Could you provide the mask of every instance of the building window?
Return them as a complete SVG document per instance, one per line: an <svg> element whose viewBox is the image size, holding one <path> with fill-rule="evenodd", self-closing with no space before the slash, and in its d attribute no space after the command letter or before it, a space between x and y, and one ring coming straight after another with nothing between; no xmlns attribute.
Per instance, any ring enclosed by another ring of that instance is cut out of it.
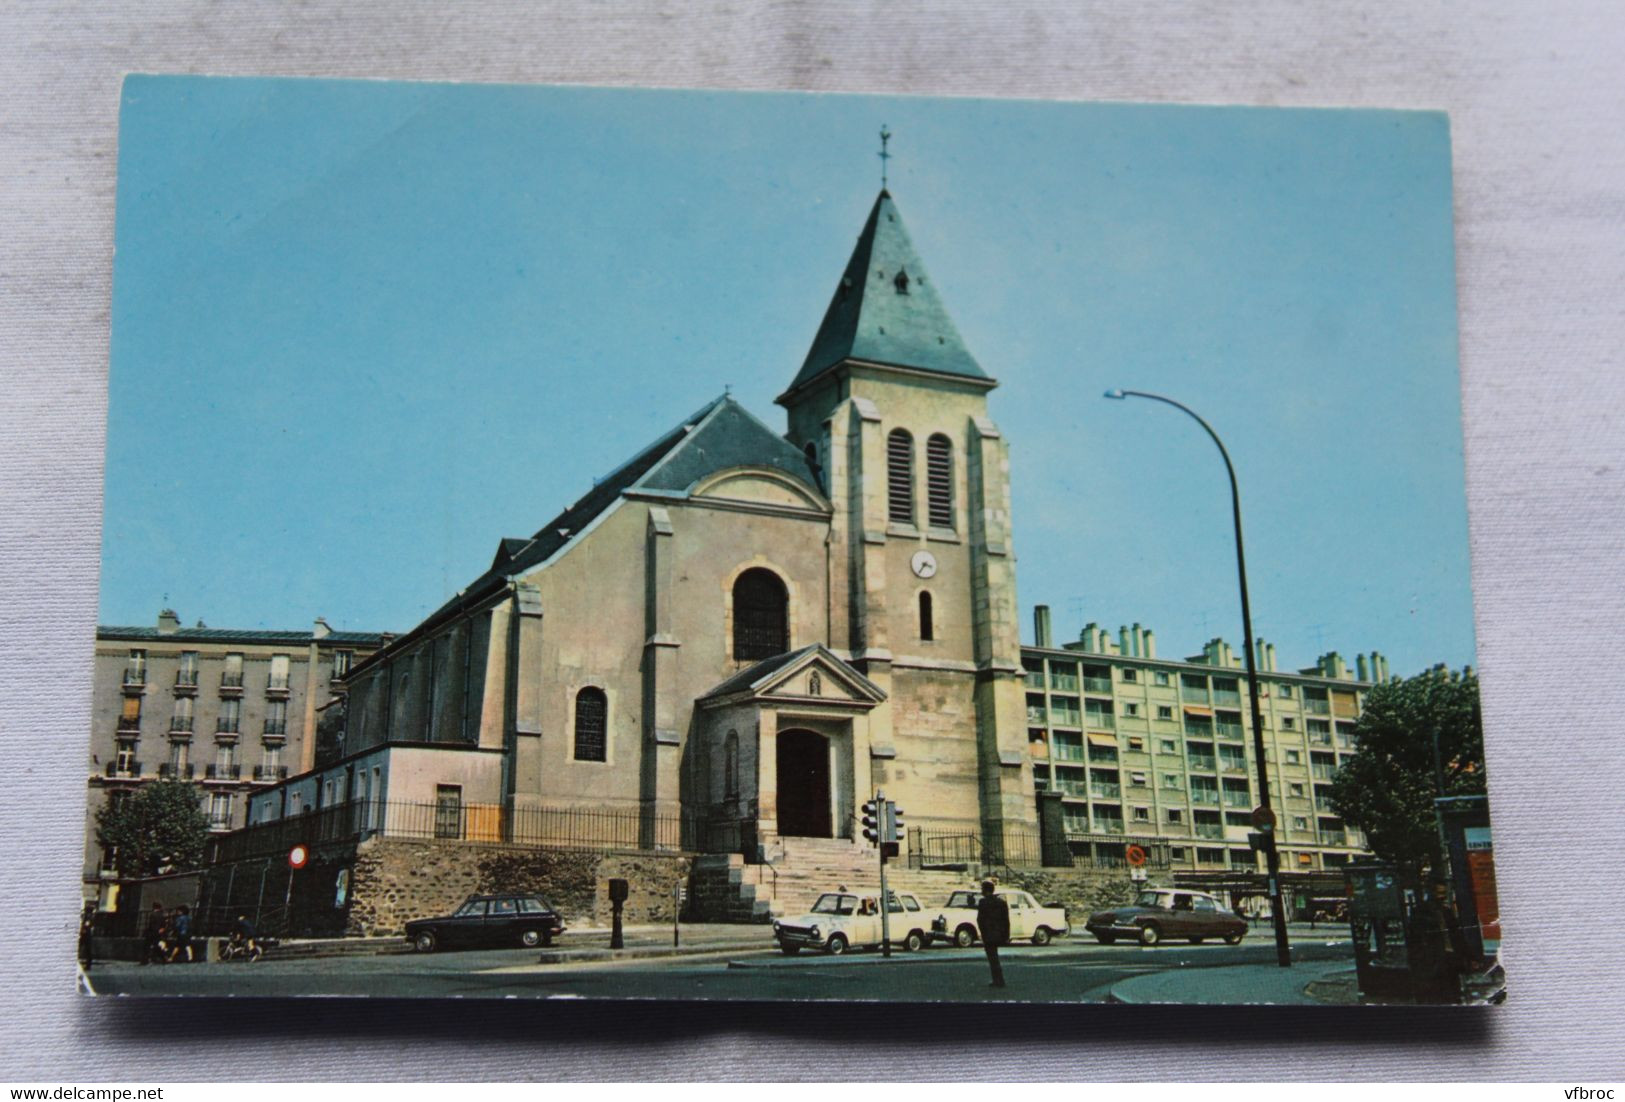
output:
<svg viewBox="0 0 1625 1102"><path fill-rule="evenodd" d="M894 429L888 437L887 449L888 517L891 522L912 525L914 521L913 504L913 482L912 463L913 459L912 436L904 429Z"/></svg>
<svg viewBox="0 0 1625 1102"><path fill-rule="evenodd" d="M736 800L739 795L739 738L736 731L730 730L725 738L724 755L724 781L725 799Z"/></svg>
<svg viewBox="0 0 1625 1102"><path fill-rule="evenodd" d="M819 459L819 450L817 444L809 441L804 447L804 456L815 483L821 491L826 489L824 482L822 465Z"/></svg>
<svg viewBox="0 0 1625 1102"><path fill-rule="evenodd" d="M1175 740L1169 739L1163 739L1159 741L1159 753L1172 754L1178 753L1178 746Z"/></svg>
<svg viewBox="0 0 1625 1102"><path fill-rule="evenodd" d="M1281 727L1283 731L1291 731L1295 729L1295 719L1292 717L1283 717L1281 720Z"/></svg>
<svg viewBox="0 0 1625 1102"><path fill-rule="evenodd" d="M1183 786L1179 774L1166 773L1162 775L1162 788L1170 790L1182 790Z"/></svg>
<svg viewBox="0 0 1625 1102"><path fill-rule="evenodd" d="M607 696L602 690L592 686L579 691L576 698L574 737L574 759L580 761L603 762L607 760Z"/></svg>
<svg viewBox="0 0 1625 1102"><path fill-rule="evenodd" d="M1131 736L1128 739L1128 750L1135 752L1143 752L1145 749L1145 741L1143 737Z"/></svg>
<svg viewBox="0 0 1625 1102"><path fill-rule="evenodd" d="M1127 716L1136 717L1140 715L1140 705L1135 702L1125 702L1124 707L1124 714Z"/></svg>
<svg viewBox="0 0 1625 1102"><path fill-rule="evenodd" d="M1278 687L1280 696L1284 699L1293 699L1293 686L1289 684L1280 684Z"/></svg>
<svg viewBox="0 0 1625 1102"><path fill-rule="evenodd" d="M276 654L271 657L271 667L267 687L269 691L286 690L289 686L289 656L285 654Z"/></svg>
<svg viewBox="0 0 1625 1102"><path fill-rule="evenodd" d="M1147 787L1147 774L1143 772L1130 772L1130 784L1134 787Z"/></svg>
<svg viewBox="0 0 1625 1102"><path fill-rule="evenodd" d="M236 698L229 698L221 701L221 711L217 718L216 733L235 734L239 732L240 722L241 701Z"/></svg>
<svg viewBox="0 0 1625 1102"><path fill-rule="evenodd" d="M1157 711L1157 718L1160 720L1173 720L1174 716L1172 706L1164 705L1159 705Z"/></svg>
<svg viewBox="0 0 1625 1102"><path fill-rule="evenodd" d="M934 641L934 632L932 598L930 592L920 592L919 597L919 636L922 641Z"/></svg>
<svg viewBox="0 0 1625 1102"><path fill-rule="evenodd" d="M1301 764L1301 752L1293 749L1289 749L1285 751L1285 762L1288 764Z"/></svg>
<svg viewBox="0 0 1625 1102"><path fill-rule="evenodd" d="M145 684L146 676L146 650L132 649L129 653L127 665L123 680L124 684L137 686Z"/></svg>
<svg viewBox="0 0 1625 1102"><path fill-rule="evenodd" d="M338 651L333 654L332 678L341 679L348 675L353 662L353 652L347 651Z"/></svg>
<svg viewBox="0 0 1625 1102"><path fill-rule="evenodd" d="M1147 807L1137 806L1133 808L1133 819L1137 822L1150 822L1150 809Z"/></svg>
<svg viewBox="0 0 1625 1102"><path fill-rule="evenodd" d="M1159 671L1154 672L1154 683L1158 686L1170 686L1170 675L1165 671Z"/></svg>
<svg viewBox="0 0 1625 1102"><path fill-rule="evenodd" d="M944 434L934 434L927 441L927 456L928 520L932 527L951 530L954 526L953 493L953 458L952 443Z"/></svg>
<svg viewBox="0 0 1625 1102"><path fill-rule="evenodd" d="M198 663L199 653L195 651L183 651L180 656L176 679L176 685L183 688L196 687L198 683Z"/></svg>
<svg viewBox="0 0 1625 1102"><path fill-rule="evenodd" d="M457 785L436 785L435 838L456 839L462 837L462 787Z"/></svg>
<svg viewBox="0 0 1625 1102"><path fill-rule="evenodd" d="M138 695L131 695L123 697L118 727L119 731L138 731L140 727L141 705L142 697Z"/></svg>
<svg viewBox="0 0 1625 1102"><path fill-rule="evenodd" d="M264 734L270 736L285 736L286 732L288 704L287 700L274 700L267 702L267 713L265 723Z"/></svg>
<svg viewBox="0 0 1625 1102"><path fill-rule="evenodd" d="M789 648L788 617L788 594L783 582L770 570L755 567L742 573L733 585L733 647L735 661L757 661L785 653Z"/></svg>
<svg viewBox="0 0 1625 1102"><path fill-rule="evenodd" d="M137 775L139 771L139 764L136 760L136 742L132 740L120 739L117 743L115 767L118 774L127 775Z"/></svg>
<svg viewBox="0 0 1625 1102"><path fill-rule="evenodd" d="M1121 670L1121 680L1126 683L1137 683L1137 670L1131 668L1125 668Z"/></svg>
<svg viewBox="0 0 1625 1102"><path fill-rule="evenodd" d="M1292 821L1293 829L1295 830L1308 831L1308 822L1307 817L1299 816L1295 816Z"/></svg>
<svg viewBox="0 0 1625 1102"><path fill-rule="evenodd" d="M210 795L209 813L209 828L215 830L224 830L229 829L231 824L233 795L229 793L214 793Z"/></svg>
<svg viewBox="0 0 1625 1102"><path fill-rule="evenodd" d="M1176 808L1168 808L1166 811L1166 821L1170 824L1181 824L1183 821L1183 810Z"/></svg>
<svg viewBox="0 0 1625 1102"><path fill-rule="evenodd" d="M1303 798L1305 795L1305 787L1303 783L1299 782L1294 782L1289 784L1288 789L1289 796L1296 798Z"/></svg>
<svg viewBox="0 0 1625 1102"><path fill-rule="evenodd" d="M228 653L225 657L225 664L220 685L224 688L240 688L243 683L243 655L239 653Z"/></svg>
<svg viewBox="0 0 1625 1102"><path fill-rule="evenodd" d="M171 734L188 734L193 731L194 717L194 697L184 696L175 698L175 707L170 726Z"/></svg>

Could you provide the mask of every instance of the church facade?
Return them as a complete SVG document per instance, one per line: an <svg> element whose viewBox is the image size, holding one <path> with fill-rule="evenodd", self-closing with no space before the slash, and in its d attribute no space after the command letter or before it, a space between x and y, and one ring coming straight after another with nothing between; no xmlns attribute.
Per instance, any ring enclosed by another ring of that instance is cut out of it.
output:
<svg viewBox="0 0 1625 1102"><path fill-rule="evenodd" d="M1011 536L1008 447L987 409L994 382L965 347L886 190L878 195L804 363L780 398L787 427L778 433L726 395L693 412L529 537L502 540L489 569L443 607L351 670L342 735L314 768L253 797L253 824L318 810L363 816L360 829L393 832L387 819L416 817L430 836L491 841L548 841L596 820L632 845L760 854L785 837L859 838L859 808L878 789L907 808L910 823L977 836L986 848L1037 828Z"/></svg>

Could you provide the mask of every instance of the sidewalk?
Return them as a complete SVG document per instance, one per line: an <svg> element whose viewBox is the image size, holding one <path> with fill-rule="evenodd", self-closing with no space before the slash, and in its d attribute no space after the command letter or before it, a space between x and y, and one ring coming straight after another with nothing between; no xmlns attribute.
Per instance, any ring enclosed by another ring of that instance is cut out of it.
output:
<svg viewBox="0 0 1625 1102"><path fill-rule="evenodd" d="M1349 1005L1341 975L1352 970L1350 961L1298 962L1288 969L1272 963L1177 969L1132 977L1112 985L1108 997L1111 1002L1125 1004L1244 1005Z"/></svg>
<svg viewBox="0 0 1625 1102"><path fill-rule="evenodd" d="M694 953L772 948L771 926L764 924L685 924L680 927L680 947L672 946L672 926L662 924L652 925L628 925L623 927L624 950L609 950L611 931L608 927L580 927L568 929L549 948L537 950L546 964L585 960L686 955ZM286 940L267 952L266 960L279 960L412 953L412 946L401 936L387 937Z"/></svg>

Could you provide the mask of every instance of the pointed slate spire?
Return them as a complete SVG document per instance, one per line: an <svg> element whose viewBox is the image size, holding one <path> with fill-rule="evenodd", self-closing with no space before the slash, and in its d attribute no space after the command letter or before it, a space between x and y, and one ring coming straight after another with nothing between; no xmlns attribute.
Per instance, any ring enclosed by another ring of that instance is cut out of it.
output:
<svg viewBox="0 0 1625 1102"><path fill-rule="evenodd" d="M857 360L993 383L963 344L907 234L890 192L882 189L872 209L803 366L780 402L845 360Z"/></svg>

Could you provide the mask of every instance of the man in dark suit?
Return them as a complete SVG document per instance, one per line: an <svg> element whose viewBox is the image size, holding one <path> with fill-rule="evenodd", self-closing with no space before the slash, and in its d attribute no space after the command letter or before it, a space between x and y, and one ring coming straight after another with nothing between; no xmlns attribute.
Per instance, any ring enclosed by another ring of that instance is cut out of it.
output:
<svg viewBox="0 0 1625 1102"><path fill-rule="evenodd" d="M982 894L977 903L977 919L978 929L990 967L993 987L1001 988L1006 987L998 954L999 946L1009 941L1010 923L1008 904L994 893L994 884L992 880L984 880L981 885Z"/></svg>

